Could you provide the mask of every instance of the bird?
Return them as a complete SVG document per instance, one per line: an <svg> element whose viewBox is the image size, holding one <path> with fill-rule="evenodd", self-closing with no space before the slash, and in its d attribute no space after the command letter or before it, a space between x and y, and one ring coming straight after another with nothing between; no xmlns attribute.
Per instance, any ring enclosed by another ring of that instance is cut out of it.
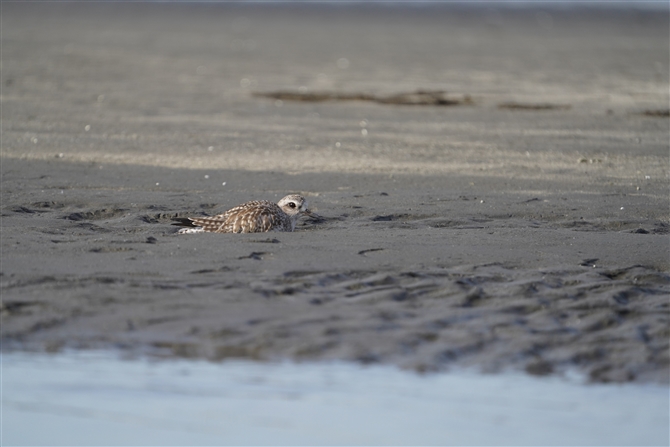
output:
<svg viewBox="0 0 670 447"><path fill-rule="evenodd" d="M299 217L303 214L315 217L319 217L308 209L308 202L303 196L296 194L289 194L276 203L265 200L257 200L244 203L215 216L199 217L173 218L173 225L184 227L178 230L178 234L190 234L206 232L221 233L250 233L275 231L282 232L293 232Z"/></svg>

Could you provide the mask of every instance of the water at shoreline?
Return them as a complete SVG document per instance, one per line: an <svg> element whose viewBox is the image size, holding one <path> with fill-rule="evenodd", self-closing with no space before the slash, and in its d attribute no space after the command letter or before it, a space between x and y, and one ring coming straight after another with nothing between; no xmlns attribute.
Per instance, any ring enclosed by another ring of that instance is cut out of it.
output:
<svg viewBox="0 0 670 447"><path fill-rule="evenodd" d="M539 379L517 374L482 375L464 372L420 376L384 366L364 367L342 363L318 363L314 364L233 362L122 360L117 354L97 351L50 355L17 352L2 354L3 416L2 445L48 444L53 445L120 445L293 444L433 444L450 445L538 444L661 445L668 443L668 387L654 385L587 385L560 378Z"/></svg>

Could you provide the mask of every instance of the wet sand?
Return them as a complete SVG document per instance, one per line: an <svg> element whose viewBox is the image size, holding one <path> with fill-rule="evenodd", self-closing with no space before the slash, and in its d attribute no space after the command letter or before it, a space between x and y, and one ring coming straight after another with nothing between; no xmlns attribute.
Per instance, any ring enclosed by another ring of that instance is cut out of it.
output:
<svg viewBox="0 0 670 447"><path fill-rule="evenodd" d="M375 6L2 3L2 349L118 348L150 354L218 359L338 359L392 364L421 371L443 371L455 366L472 366L488 371L522 369L539 376L578 368L596 381L668 381L670 286L668 180L668 15L640 10ZM324 220L303 219L294 233L177 236L171 217L213 214L250 199L278 199L290 192L303 193Z"/></svg>

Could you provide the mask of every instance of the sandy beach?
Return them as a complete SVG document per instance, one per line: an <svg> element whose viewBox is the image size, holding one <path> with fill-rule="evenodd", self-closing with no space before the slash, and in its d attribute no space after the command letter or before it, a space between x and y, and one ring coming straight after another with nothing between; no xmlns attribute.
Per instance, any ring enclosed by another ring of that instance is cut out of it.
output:
<svg viewBox="0 0 670 447"><path fill-rule="evenodd" d="M544 376L578 369L596 382L669 382L670 272L668 10L616 7L409 5L34 3L2 2L1 295L2 349L58 351L65 348L112 348L134 353L220 360L229 358L317 360L330 359L389 364L427 373L465 366L492 372L513 369ZM277 200L290 192L303 194L322 219L303 218L294 233L176 235L171 218L215 214L251 199Z"/></svg>

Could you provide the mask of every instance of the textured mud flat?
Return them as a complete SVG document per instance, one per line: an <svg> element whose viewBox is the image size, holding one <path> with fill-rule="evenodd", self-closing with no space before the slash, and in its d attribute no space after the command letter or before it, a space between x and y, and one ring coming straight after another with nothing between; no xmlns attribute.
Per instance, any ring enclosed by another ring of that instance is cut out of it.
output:
<svg viewBox="0 0 670 447"><path fill-rule="evenodd" d="M63 162L7 161L3 165L4 180L2 297L3 347L41 349L120 347L133 351L185 357L275 359L343 359L367 363L389 363L421 371L437 371L465 365L492 371L514 368L542 375L579 368L596 381L667 381L670 276L667 272L667 225L664 220L595 220L594 216L563 215L555 220L538 217L556 208L553 196L485 192L469 199L454 193L436 196L430 190L430 179L408 176L392 180L363 176L353 179L357 192L336 191L340 175L303 175L221 172L232 186L259 183L312 185L304 190L324 220L303 220L296 232L243 235L176 235L169 218L198 213L215 213L227 206L213 203L221 195L204 191L196 197L204 203L195 204L191 187L203 177L198 171L80 165ZM185 189L142 191L146 177L178 181ZM276 198L284 192L231 192L225 196L234 204L248 195ZM35 175L21 187L19 176ZM631 198L618 197L626 207ZM578 204L578 194L568 200Z"/></svg>
<svg viewBox="0 0 670 447"><path fill-rule="evenodd" d="M3 348L58 350L64 347L115 347L160 355L211 358L341 359L392 364L421 371L438 371L464 365L494 371L511 368L542 375L578 368L596 381L669 381L670 284L668 186L668 15L636 10L503 10L483 13L451 8L199 5L3 3L3 118L0 292ZM303 220L295 233L177 236L169 221L172 217L213 214L250 199L276 200L291 192L304 194L324 220Z"/></svg>

